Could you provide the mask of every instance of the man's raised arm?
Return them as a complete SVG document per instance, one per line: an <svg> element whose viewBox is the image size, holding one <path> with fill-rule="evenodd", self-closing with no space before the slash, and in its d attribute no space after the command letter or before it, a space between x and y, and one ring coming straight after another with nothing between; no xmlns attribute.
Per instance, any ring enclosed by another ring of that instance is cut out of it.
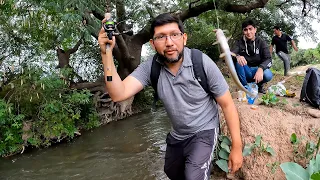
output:
<svg viewBox="0 0 320 180"><path fill-rule="evenodd" d="M116 101L121 101L127 99L131 97L143 89L143 86L140 81L139 81L135 78L131 76L129 76L122 81L116 70L113 59L112 51L115 45L115 37L113 36L112 40L109 40L103 28L100 29L98 40L100 48L104 72L104 77L106 84L106 89L113 101L118 102ZM110 68L111 69L112 81L107 81L107 74L108 68ZM108 50L106 50L106 44L110 45ZM110 65L110 67L107 67L107 65Z"/></svg>

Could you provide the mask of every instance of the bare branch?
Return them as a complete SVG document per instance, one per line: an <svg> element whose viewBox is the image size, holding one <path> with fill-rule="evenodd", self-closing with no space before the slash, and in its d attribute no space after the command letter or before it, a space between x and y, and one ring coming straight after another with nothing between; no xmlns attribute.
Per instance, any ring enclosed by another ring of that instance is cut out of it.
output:
<svg viewBox="0 0 320 180"><path fill-rule="evenodd" d="M306 0L302 0L303 4L303 7L302 12L303 16L307 16L306 7Z"/></svg>

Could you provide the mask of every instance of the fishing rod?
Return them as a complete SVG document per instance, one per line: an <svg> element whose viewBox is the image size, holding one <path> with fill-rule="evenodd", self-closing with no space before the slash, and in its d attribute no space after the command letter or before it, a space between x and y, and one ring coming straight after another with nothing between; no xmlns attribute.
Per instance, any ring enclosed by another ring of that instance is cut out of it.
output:
<svg viewBox="0 0 320 180"><path fill-rule="evenodd" d="M111 41L113 36L118 36L124 34L130 35L131 36L133 35L133 31L131 30L127 30L120 33L115 31L117 31L117 30L115 21L113 20L110 12L106 12L105 15L106 22L104 24L103 22L103 27L106 33L106 35ZM107 59L106 66L107 72L106 70L107 81L112 81L112 53L111 51L110 44L106 44L106 51Z"/></svg>

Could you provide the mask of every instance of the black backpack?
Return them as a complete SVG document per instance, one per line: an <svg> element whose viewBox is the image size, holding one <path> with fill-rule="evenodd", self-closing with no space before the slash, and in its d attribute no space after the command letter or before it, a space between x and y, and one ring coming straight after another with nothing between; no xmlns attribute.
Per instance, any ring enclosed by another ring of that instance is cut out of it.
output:
<svg viewBox="0 0 320 180"><path fill-rule="evenodd" d="M210 92L209 87L207 83L207 79L206 74L204 70L202 56L202 52L199 50L195 49L191 49L191 56L193 67L194 75L204 90L213 97ZM151 84L155 92L154 95L153 109L154 108L156 107L156 103L159 99L157 92L157 86L161 68L161 64L160 64L157 62L156 62L158 55L156 55L158 54L154 55L152 64L151 69L150 80L151 78Z"/></svg>
<svg viewBox="0 0 320 180"><path fill-rule="evenodd" d="M319 108L320 106L320 70L315 68L308 68L306 72L306 75L304 79L303 85L301 90L300 101L303 101L308 103L314 107Z"/></svg>

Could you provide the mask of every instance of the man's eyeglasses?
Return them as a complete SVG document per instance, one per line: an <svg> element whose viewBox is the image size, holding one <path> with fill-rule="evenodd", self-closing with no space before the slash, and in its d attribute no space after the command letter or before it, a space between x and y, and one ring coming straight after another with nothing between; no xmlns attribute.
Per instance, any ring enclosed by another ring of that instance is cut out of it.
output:
<svg viewBox="0 0 320 180"><path fill-rule="evenodd" d="M165 42L168 36L169 37L170 37L171 40L174 41L181 39L181 38L183 35L183 33L172 33L174 34L166 35L162 35L154 37L153 40L156 42Z"/></svg>

